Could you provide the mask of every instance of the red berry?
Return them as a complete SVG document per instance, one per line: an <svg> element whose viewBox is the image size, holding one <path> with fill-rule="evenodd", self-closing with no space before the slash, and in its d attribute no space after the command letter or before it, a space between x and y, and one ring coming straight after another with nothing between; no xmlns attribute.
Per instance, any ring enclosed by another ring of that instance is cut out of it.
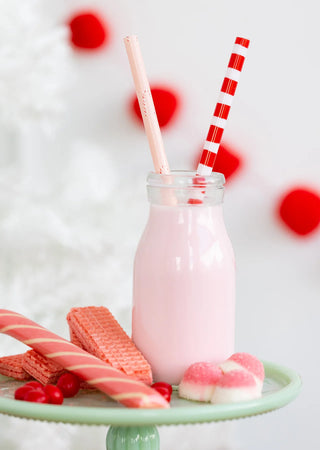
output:
<svg viewBox="0 0 320 450"><path fill-rule="evenodd" d="M301 187L297 187L290 190L286 193L283 196L280 200L278 207L278 212L281 219L292 231L301 236L304 236L316 230L320 223L320 196L315 192L308 188Z"/></svg>
<svg viewBox="0 0 320 450"><path fill-rule="evenodd" d="M33 388L33 387L25 385L22 386L16 389L14 397L17 400L24 400L26 393L34 389Z"/></svg>
<svg viewBox="0 0 320 450"><path fill-rule="evenodd" d="M82 12L73 16L69 21L69 25L71 32L71 41L74 46L83 49L89 50L93 50L98 48L105 44L109 37L109 33L106 26L103 21L96 13L92 12Z"/></svg>
<svg viewBox="0 0 320 450"><path fill-rule="evenodd" d="M169 384L165 382L157 382L153 384L152 385L151 387L155 389L159 387L166 388L170 393L171 395L172 391L172 386Z"/></svg>
<svg viewBox="0 0 320 450"><path fill-rule="evenodd" d="M60 389L56 386L49 384L44 387L44 391L46 395L47 394L49 398L49 403L54 404L62 404L64 398L62 393Z"/></svg>
<svg viewBox="0 0 320 450"><path fill-rule="evenodd" d="M61 391L64 397L67 398L75 396L78 392L80 388L80 381L79 381L78 377L71 373L66 373L62 375L61 375L59 379L58 378L57 386Z"/></svg>
<svg viewBox="0 0 320 450"><path fill-rule="evenodd" d="M38 403L49 403L49 396L43 391L38 390L40 389L33 389L31 390L30 390L25 394L24 399L26 401Z"/></svg>
<svg viewBox="0 0 320 450"><path fill-rule="evenodd" d="M167 126L177 112L180 101L177 93L175 93L171 88L157 87L151 87L151 91L158 120L160 128ZM142 124L143 122L140 109L138 101L136 96L134 96L131 101L130 107L133 112L138 119L139 119Z"/></svg>

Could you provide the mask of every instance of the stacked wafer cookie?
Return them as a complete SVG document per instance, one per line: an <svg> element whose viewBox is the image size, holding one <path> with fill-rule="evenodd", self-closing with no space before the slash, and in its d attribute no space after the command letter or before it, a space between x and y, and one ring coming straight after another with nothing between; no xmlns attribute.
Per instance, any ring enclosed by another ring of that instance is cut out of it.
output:
<svg viewBox="0 0 320 450"><path fill-rule="evenodd" d="M152 384L152 376L151 367L122 328L108 309L104 307L100 307L88 306L90 307L76 308L71 309L67 317L70 330L70 338L72 342L102 360L108 363L113 367L123 372L133 378L148 384Z"/></svg>
<svg viewBox="0 0 320 450"><path fill-rule="evenodd" d="M29 380L32 378L30 374L25 371L23 367L23 361L26 354L21 354L13 355L0 358L0 374L6 376L14 378L18 380L24 381Z"/></svg>
<svg viewBox="0 0 320 450"><path fill-rule="evenodd" d="M150 366L119 324L107 308L90 306L92 307L74 308L69 312L67 318L70 331L70 336L71 342L119 370L133 378L148 384L152 384L152 375ZM41 355L34 350L31 350L23 354L0 358L0 374L12 377L18 380L27 380L32 377L43 384L55 384L59 378L65 371L59 364ZM80 387L85 388L93 388L83 381Z"/></svg>
<svg viewBox="0 0 320 450"><path fill-rule="evenodd" d="M31 350L24 353L0 358L0 374L20 380L29 380L33 378L35 379L44 385L49 384L56 384L58 379L65 371L60 365L39 354L39 353L33 350Z"/></svg>

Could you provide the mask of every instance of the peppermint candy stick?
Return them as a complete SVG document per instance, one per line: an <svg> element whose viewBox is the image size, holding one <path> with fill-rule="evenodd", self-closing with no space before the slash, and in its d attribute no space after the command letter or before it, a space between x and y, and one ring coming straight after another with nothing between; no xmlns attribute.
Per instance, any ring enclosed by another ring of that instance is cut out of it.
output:
<svg viewBox="0 0 320 450"><path fill-rule="evenodd" d="M44 356L59 364L65 369L75 374L112 398L126 406L134 408L168 408L169 404L158 392L146 385L129 377L120 371L114 368L68 341L49 331L36 323L17 313L0 308L0 332L11 336L29 346Z"/></svg>

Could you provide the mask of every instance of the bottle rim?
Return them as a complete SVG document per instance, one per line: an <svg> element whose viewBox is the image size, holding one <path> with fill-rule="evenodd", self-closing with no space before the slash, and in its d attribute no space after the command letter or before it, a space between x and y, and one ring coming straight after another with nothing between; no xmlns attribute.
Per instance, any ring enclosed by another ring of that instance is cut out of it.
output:
<svg viewBox="0 0 320 450"><path fill-rule="evenodd" d="M209 175L204 176L202 175L197 175L196 171L180 170L173 170L168 174L161 174L153 172L149 172L147 179L147 186L153 187L166 188L192 188L192 187L196 188L200 186L211 188L223 189L225 178L223 174L219 172L213 172Z"/></svg>

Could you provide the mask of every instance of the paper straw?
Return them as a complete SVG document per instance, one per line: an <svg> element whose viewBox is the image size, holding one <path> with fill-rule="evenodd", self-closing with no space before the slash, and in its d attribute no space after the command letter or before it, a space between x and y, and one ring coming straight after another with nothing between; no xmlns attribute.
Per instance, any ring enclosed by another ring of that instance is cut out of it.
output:
<svg viewBox="0 0 320 450"><path fill-rule="evenodd" d="M237 36L229 62L226 74L221 87L217 103L203 148L202 154L200 160L197 170L197 175L210 175L214 166L215 161L230 110L233 98L235 94L238 83L249 45L249 40Z"/></svg>
<svg viewBox="0 0 320 450"><path fill-rule="evenodd" d="M140 48L137 37L133 35L134 36L127 36L124 40L134 82L137 96L150 149L153 161L155 172L162 174L169 174L170 171L165 152L159 125L150 89Z"/></svg>

